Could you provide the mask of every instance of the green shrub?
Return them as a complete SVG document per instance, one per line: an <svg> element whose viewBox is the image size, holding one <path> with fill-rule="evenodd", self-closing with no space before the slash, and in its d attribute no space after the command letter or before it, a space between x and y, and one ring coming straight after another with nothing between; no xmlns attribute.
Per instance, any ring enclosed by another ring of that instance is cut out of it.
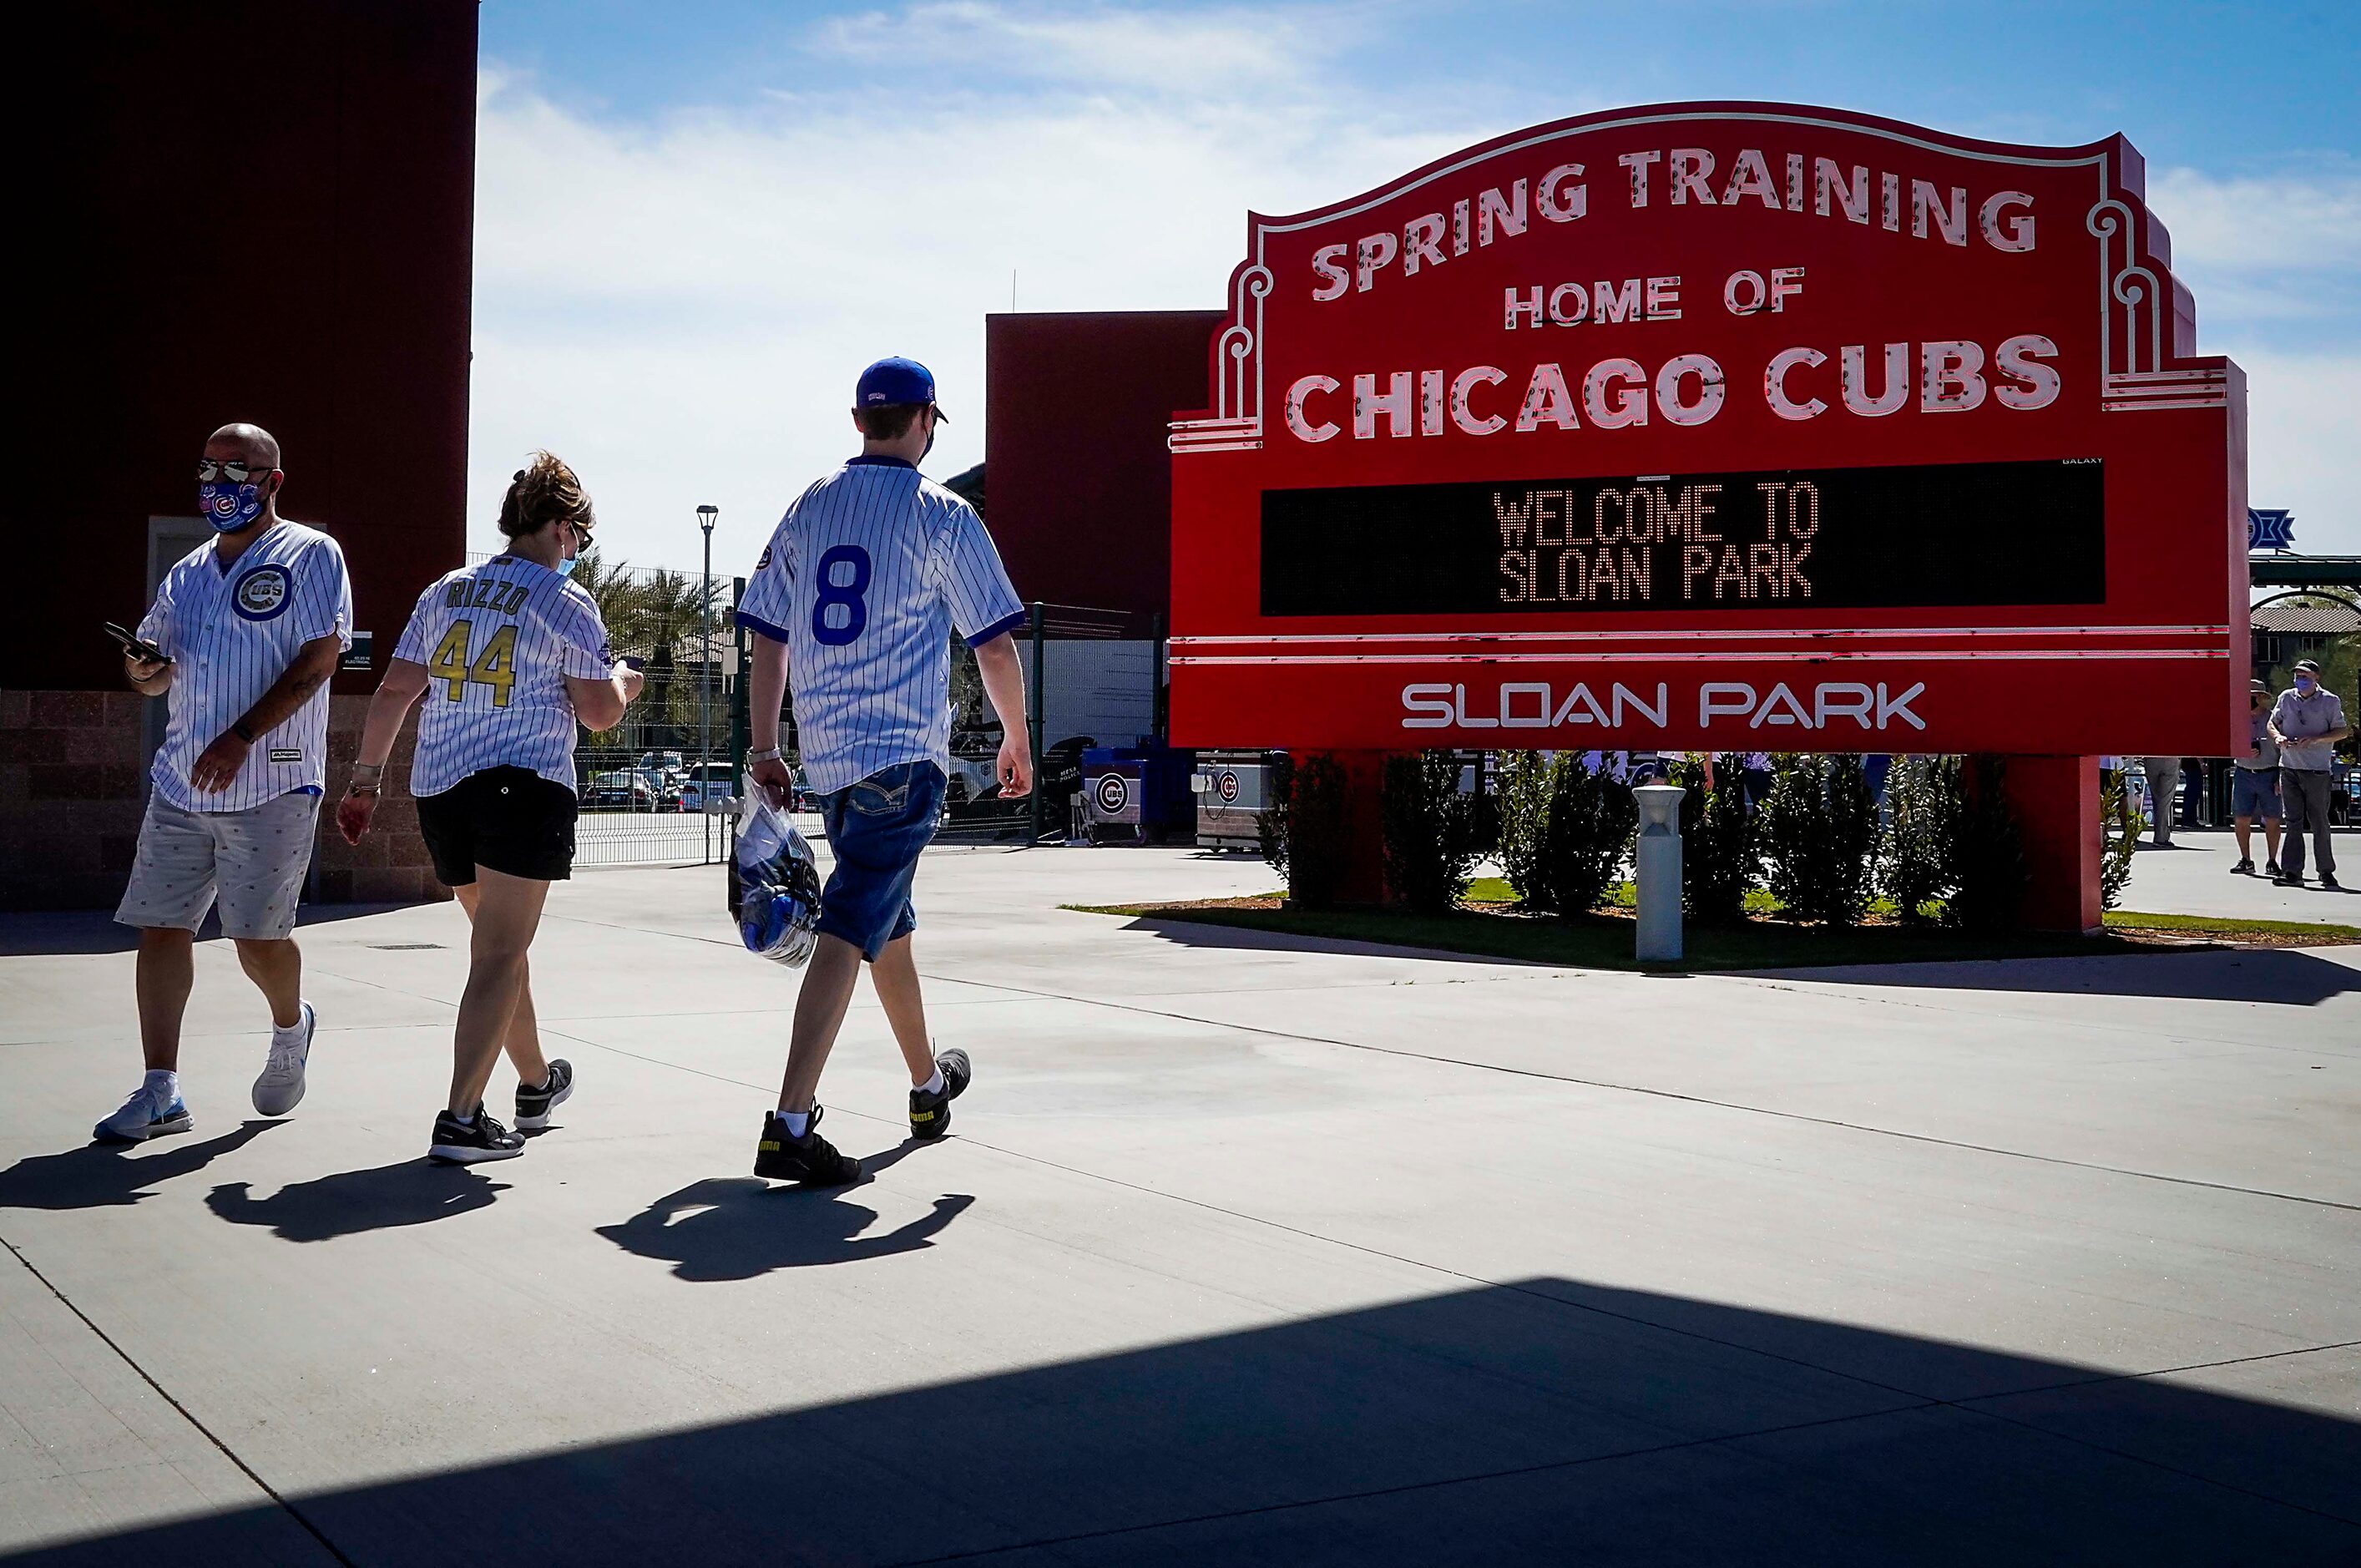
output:
<svg viewBox="0 0 2361 1568"><path fill-rule="evenodd" d="M1578 752L1560 752L1552 764L1541 851L1541 882L1547 896L1542 906L1565 914L1585 913L1598 905L1630 853L1638 822L1637 806L1631 790L1604 773L1590 771Z"/></svg>
<svg viewBox="0 0 2361 1568"><path fill-rule="evenodd" d="M1464 795L1457 788L1464 765L1457 752L1432 751L1413 755L1388 756L1382 778L1382 835L1387 883L1391 897L1415 913L1431 914L1452 910L1466 893L1475 864L1488 845L1489 802L1479 791Z"/></svg>
<svg viewBox="0 0 2361 1568"><path fill-rule="evenodd" d="M1859 755L1831 757L1793 756L1780 758L1776 780L1763 806L1759 825L1770 892L1797 918L1849 927L1859 923L1872 896L1879 814Z"/></svg>
<svg viewBox="0 0 2361 1568"><path fill-rule="evenodd" d="M1706 767L1700 759L1686 756L1674 765L1673 781L1686 789L1681 806L1684 876L1684 906L1688 917L1705 922L1733 923L1744 919L1744 895L1760 882L1761 869L1752 815L1746 810L1742 781L1743 758L1736 753L1714 758L1714 788L1705 786Z"/></svg>
<svg viewBox="0 0 2361 1568"><path fill-rule="evenodd" d="M1553 777L1552 760L1538 751L1520 751L1508 753L1500 764L1498 842L1503 874L1521 904L1538 910L1551 907L1544 875L1545 832Z"/></svg>
<svg viewBox="0 0 2361 1568"><path fill-rule="evenodd" d="M2135 852L2145 826L2141 814L2132 806L2123 772L2115 769L2103 774L2102 789L2102 817L2104 845L2102 864L2103 908L2117 908L2132 873Z"/></svg>
<svg viewBox="0 0 2361 1568"><path fill-rule="evenodd" d="M1637 806L1628 788L1585 766L1580 753L1566 751L1547 759L1534 752L1515 753L1503 763L1499 807L1499 845L1506 879L1525 908L1567 914L1581 913L1598 905L1620 873L1637 825Z"/></svg>
<svg viewBox="0 0 2361 1568"><path fill-rule="evenodd" d="M1263 858L1287 880L1289 903L1306 909L1334 908L1348 873L1347 783L1343 767L1326 753L1313 753L1299 758L1282 755L1274 759L1269 779L1269 805L1256 818Z"/></svg>
<svg viewBox="0 0 2361 1568"><path fill-rule="evenodd" d="M1929 924L1941 916L1941 905L1953 889L1949 854L1956 832L1955 818L1959 804L1957 758L1897 759L1889 773L1886 799L1890 817L1880 852L1880 880L1883 893L1894 902L1898 918L1906 924Z"/></svg>
<svg viewBox="0 0 2361 1568"><path fill-rule="evenodd" d="M2028 877L2018 828L2005 795L2005 763L1998 755L1980 755L1952 762L1958 780L1958 807L1948 848L1948 872L1952 889L1946 905L1946 923L1971 930L1999 930L2015 926Z"/></svg>

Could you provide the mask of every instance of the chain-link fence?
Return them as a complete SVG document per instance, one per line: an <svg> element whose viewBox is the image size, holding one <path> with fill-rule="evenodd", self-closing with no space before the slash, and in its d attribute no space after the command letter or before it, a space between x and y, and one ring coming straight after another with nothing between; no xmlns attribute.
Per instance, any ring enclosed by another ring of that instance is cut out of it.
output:
<svg viewBox="0 0 2361 1568"><path fill-rule="evenodd" d="M709 592L703 575L605 564L595 551L585 555L572 576L597 601L616 654L640 663L646 686L614 730L580 735L576 754L578 801L576 862L580 865L713 862L729 851L729 822L706 808L734 793L737 773L730 722L741 665L730 630L730 579L714 578Z"/></svg>
<svg viewBox="0 0 2361 1568"><path fill-rule="evenodd" d="M1090 608L1036 604L1016 639L1024 666L1038 788L1032 797L1006 801L999 796L995 767L1003 729L984 693L973 653L956 635L951 640L950 698L952 714L945 814L937 841L969 844L1059 842L1082 834L1080 793L1083 751L1100 746L1133 746L1161 732L1163 718L1161 635L1158 619ZM733 696L729 758L743 757L749 728L743 685L736 676L751 658L750 634L739 628L727 654L727 685ZM781 744L801 782L799 739L790 694L780 721ZM797 817L807 834L817 833L817 815Z"/></svg>

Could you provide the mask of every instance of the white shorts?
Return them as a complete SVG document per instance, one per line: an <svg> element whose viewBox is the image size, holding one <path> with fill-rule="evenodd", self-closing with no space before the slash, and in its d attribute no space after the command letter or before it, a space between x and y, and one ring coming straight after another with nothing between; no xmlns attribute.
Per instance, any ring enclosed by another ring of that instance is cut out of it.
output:
<svg viewBox="0 0 2361 1568"><path fill-rule="evenodd" d="M115 920L127 926L197 930L218 896L225 935L235 938L278 939L289 937L311 859L320 795L292 791L259 806L237 812L192 813L151 795L140 831L133 870Z"/></svg>

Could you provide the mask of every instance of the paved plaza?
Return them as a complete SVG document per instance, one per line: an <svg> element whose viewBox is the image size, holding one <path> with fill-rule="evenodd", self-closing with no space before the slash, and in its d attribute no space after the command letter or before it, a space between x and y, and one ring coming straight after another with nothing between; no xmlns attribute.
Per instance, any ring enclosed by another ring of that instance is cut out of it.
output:
<svg viewBox="0 0 2361 1568"><path fill-rule="evenodd" d="M99 916L5 916L0 934L0 1549L50 1562L1104 1563L2124 1562L2323 1563L2361 1556L2361 947L1697 977L1602 973L1444 958L1066 912L1056 906L1264 891L1266 868L1184 851L936 851L922 869L920 951L936 1032L979 1069L948 1144L906 1146L899 1062L865 985L823 1091L834 1136L877 1168L866 1186L829 1193L767 1188L748 1174L759 1118L774 1093L796 978L739 949L714 869L596 871L555 889L533 969L550 1049L577 1064L581 1091L522 1161L463 1171L423 1163L467 954L456 907L316 911L302 936L321 1024L308 1099L285 1121L253 1118L245 1097L267 1036L226 943L203 944L183 1075L196 1130L124 1155L83 1146L90 1124L137 1080L130 951ZM2143 856L2130 905L2209 862L2201 848Z"/></svg>

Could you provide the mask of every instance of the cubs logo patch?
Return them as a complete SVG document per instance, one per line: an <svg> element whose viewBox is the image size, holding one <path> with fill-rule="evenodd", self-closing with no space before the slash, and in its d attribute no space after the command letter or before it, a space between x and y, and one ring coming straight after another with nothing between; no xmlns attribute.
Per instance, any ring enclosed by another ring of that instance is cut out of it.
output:
<svg viewBox="0 0 2361 1568"><path fill-rule="evenodd" d="M758 573L768 569L774 558L774 546L766 545L758 559L756 569Z"/></svg>
<svg viewBox="0 0 2361 1568"><path fill-rule="evenodd" d="M251 621L271 620L284 611L291 599L291 578L286 567L274 564L257 566L239 579L232 593L232 607L239 616Z"/></svg>

